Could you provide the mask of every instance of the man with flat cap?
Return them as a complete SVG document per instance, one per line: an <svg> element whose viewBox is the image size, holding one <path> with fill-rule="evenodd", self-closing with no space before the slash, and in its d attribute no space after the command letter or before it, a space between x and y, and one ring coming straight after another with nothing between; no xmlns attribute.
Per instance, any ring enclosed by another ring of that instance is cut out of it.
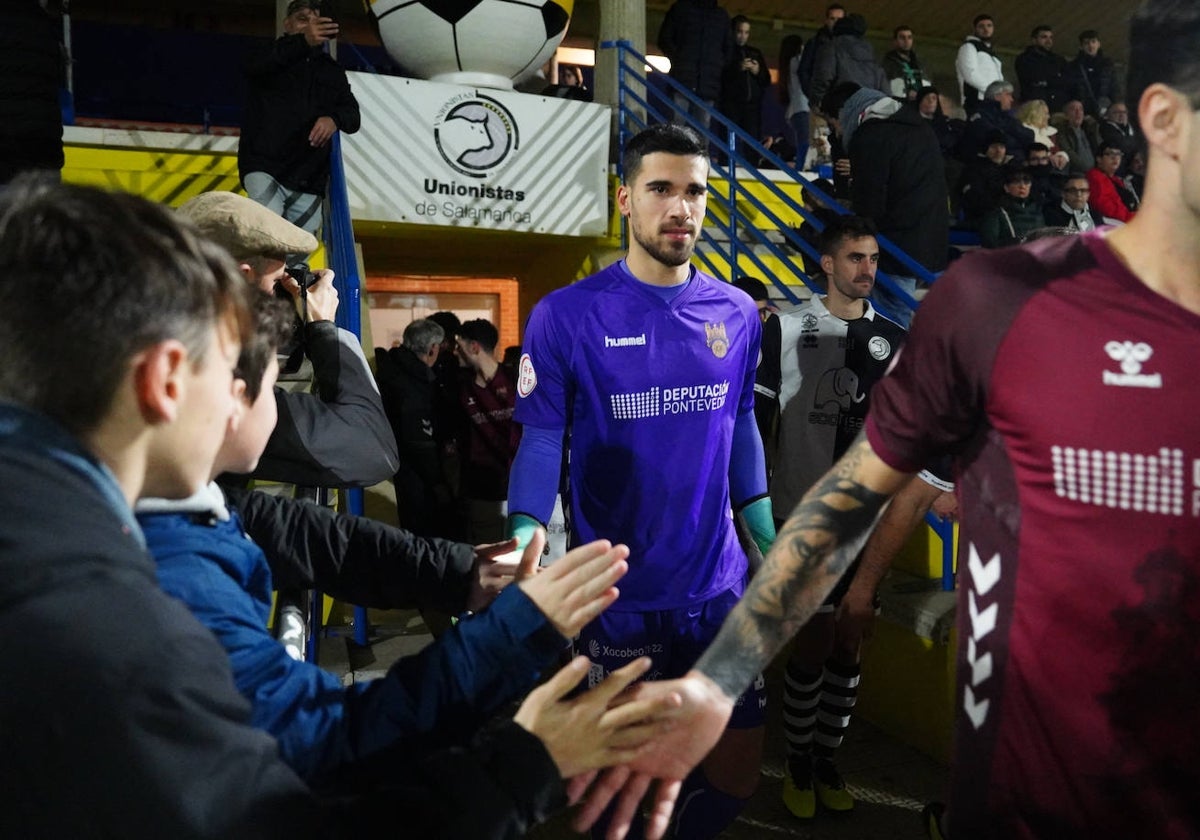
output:
<svg viewBox="0 0 1200 840"><path fill-rule="evenodd" d="M290 347L283 380L312 382L312 393L275 388L279 419L253 477L313 487L367 486L391 478L398 466L396 442L358 338L333 324L338 302L332 271L325 269L315 272L315 280L305 289L286 269L285 260L290 256L305 257L317 247L317 238L250 199L232 192L216 191L198 195L179 207L177 213L191 221L206 236L229 251L247 280L264 291L295 300L298 313L294 347Z"/></svg>

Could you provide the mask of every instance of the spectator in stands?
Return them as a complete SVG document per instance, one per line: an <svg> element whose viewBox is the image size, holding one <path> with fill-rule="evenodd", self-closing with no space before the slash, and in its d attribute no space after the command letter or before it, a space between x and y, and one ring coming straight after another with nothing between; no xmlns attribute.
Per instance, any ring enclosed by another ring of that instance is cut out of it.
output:
<svg viewBox="0 0 1200 840"><path fill-rule="evenodd" d="M455 353L464 363L458 391L459 409L466 422L459 434L461 473L460 494L466 505L468 518L467 539L474 543L494 543L504 540L507 511L506 502L510 468L520 441L520 427L511 420L516 398L515 380L494 356L500 333L487 319L473 319L462 324L456 337Z"/></svg>
<svg viewBox="0 0 1200 840"><path fill-rule="evenodd" d="M1040 206L1060 203L1062 190L1067 178L1067 171L1053 165L1051 152L1044 144L1036 143L1030 145L1026 151L1026 165L1032 178L1030 197Z"/></svg>
<svg viewBox="0 0 1200 840"><path fill-rule="evenodd" d="M985 151L968 162L964 169L960 190L963 221L968 228L977 229L984 216L998 204L1003 192L1006 165L1013 159L1007 152L1007 142L1002 132L995 131L987 136Z"/></svg>
<svg viewBox="0 0 1200 840"><path fill-rule="evenodd" d="M802 89L812 104L819 107L820 99L813 94L812 85L816 57L821 51L822 46L833 39L833 30L838 21L844 18L847 10L841 4L833 3L826 7L824 24L814 35L804 50L798 70L798 75L801 83Z"/></svg>
<svg viewBox="0 0 1200 840"><path fill-rule="evenodd" d="M986 248L997 248L1020 243L1029 232L1047 226L1041 206L1030 197L1032 177L1024 166L1008 166L1005 171L1003 193L998 205L983 218L980 225L981 244Z"/></svg>
<svg viewBox="0 0 1200 840"><path fill-rule="evenodd" d="M801 36L792 34L782 39L780 47L779 66L780 82L778 86L779 99L785 110L785 130L794 150L794 164L797 170L803 170L806 166L810 141L810 103L800 83L799 72L804 50L811 48L812 41L807 48Z"/></svg>
<svg viewBox="0 0 1200 840"><path fill-rule="evenodd" d="M1033 99L1023 103L1016 112L1016 117L1022 124L1033 132L1034 142L1045 146L1050 155L1050 163L1058 169L1065 169L1069 162L1069 156L1059 149L1057 141L1058 130L1049 124L1050 112L1046 103L1039 99Z"/></svg>
<svg viewBox="0 0 1200 840"><path fill-rule="evenodd" d="M893 37L893 49L884 54L882 66L889 85L888 91L897 98L908 101L915 101L922 89L932 86L932 81L927 75L914 49L914 37L912 28L906 25L895 26Z"/></svg>
<svg viewBox="0 0 1200 840"><path fill-rule="evenodd" d="M1105 224L1103 217L1089 206L1090 189L1088 178L1083 173L1075 173L1068 176L1062 192L1062 199L1057 203L1049 204L1043 208L1047 225L1069 229L1079 232L1094 230Z"/></svg>
<svg viewBox="0 0 1200 840"><path fill-rule="evenodd" d="M1053 51L1053 30L1049 25L1041 24L1034 27L1030 35L1032 42L1015 60L1015 68L1022 102L1039 99L1045 102L1050 110L1056 112L1072 97L1074 86L1071 82L1067 60Z"/></svg>
<svg viewBox="0 0 1200 840"><path fill-rule="evenodd" d="M581 69L575 65L567 64L557 64L557 71L558 82L546 86L542 91L542 95L586 101L591 101L591 94L585 86Z"/></svg>
<svg viewBox="0 0 1200 840"><path fill-rule="evenodd" d="M1082 32L1079 37L1079 51L1075 59L1069 62L1069 73L1086 112L1088 116L1098 119L1118 97L1118 79L1113 61L1102 53L1101 42L1098 31L1090 29Z"/></svg>
<svg viewBox="0 0 1200 840"><path fill-rule="evenodd" d="M1115 145L1106 143L1101 145L1097 155L1095 167L1087 172L1087 180L1090 188L1089 205L1103 217L1107 223L1119 222L1124 223L1132 219L1137 207L1137 199L1117 174L1121 165L1123 154L1120 148Z"/></svg>
<svg viewBox="0 0 1200 840"><path fill-rule="evenodd" d="M936 87L926 86L921 89L913 102L913 106L919 115L928 122L938 139L943 156L948 159L956 158L959 153L958 148L967 125L963 120L949 118L942 109L940 92Z"/></svg>
<svg viewBox="0 0 1200 840"><path fill-rule="evenodd" d="M1144 192L1145 182L1146 159L1142 148L1136 147L1126 165L1126 173L1124 180L1131 192L1138 197L1139 206Z"/></svg>
<svg viewBox="0 0 1200 840"><path fill-rule="evenodd" d="M367 486L387 479L398 467L396 443L368 364L356 336L334 325L338 301L332 270L319 270L306 290L285 267L287 256L305 256L318 246L315 237L252 200L232 192L214 191L192 197L176 211L233 256L246 280L262 290L293 301L298 313L293 340L284 347L286 377L303 387L274 389L278 420L254 477L309 487Z"/></svg>
<svg viewBox="0 0 1200 840"><path fill-rule="evenodd" d="M239 174L248 196L314 235L321 229L321 207L330 172L330 141L337 131L356 133L360 126L360 110L343 70L325 50L325 45L337 37L340 25L320 12L320 0L292 0L287 4L282 35L266 51L258 50L247 60L248 91L238 152Z"/></svg>
<svg viewBox="0 0 1200 840"><path fill-rule="evenodd" d="M658 34L658 46L671 62L670 76L711 110L720 94L722 74L733 52L733 37L728 13L714 0L675 0L665 15ZM689 115L704 128L709 128L710 112L692 103L682 94L676 92L673 96L676 111L674 122L687 123L684 115Z"/></svg>
<svg viewBox="0 0 1200 840"><path fill-rule="evenodd" d="M1115 146L1123 152L1123 164L1119 174L1124 175L1135 151L1139 146L1137 133L1130 123L1128 107L1125 102L1119 100L1113 102L1105 112L1103 121L1099 123L1099 135L1101 143Z"/></svg>
<svg viewBox="0 0 1200 840"><path fill-rule="evenodd" d="M771 82L770 71L762 51L749 44L751 25L749 19L742 15L737 15L732 20L733 46L722 74L720 101L720 111L755 140L762 140L762 101L764 92Z"/></svg>
<svg viewBox="0 0 1200 840"><path fill-rule="evenodd" d="M849 154L852 173L851 204L856 214L871 219L880 234L928 271L938 273L947 265L949 240L949 213L945 170L938 142L919 115L882 91L841 85L822 103L838 109L840 131ZM915 306L884 284L876 282L871 297L875 306L906 329ZM916 269L886 252L880 256L880 267L905 296L912 297L917 287ZM850 95L837 102L842 91Z"/></svg>
<svg viewBox="0 0 1200 840"><path fill-rule="evenodd" d="M445 433L436 427L437 417L435 412L436 384L432 368L439 355L444 333L439 325L429 319L417 319L404 329L402 346L390 349L375 348L376 374L384 407L393 429L399 449L399 465L393 477L399 524L404 528L420 536L442 537L455 530L453 498L444 470L438 441Z"/></svg>
<svg viewBox="0 0 1200 840"><path fill-rule="evenodd" d="M965 139L959 150L968 158L984 150L987 138L999 130L1004 136L1008 153L1019 161L1023 160L1024 151L1035 139L1034 132L1023 124L1012 112L1013 100L1013 87L1011 83L1003 80L990 83L985 91L985 95L968 121Z"/></svg>
<svg viewBox="0 0 1200 840"><path fill-rule="evenodd" d="M1086 172L1095 166L1095 150L1100 141L1097 119L1086 115L1083 105L1079 100L1071 100L1064 105L1063 112L1051 115L1051 123L1058 131L1057 139L1060 149L1068 154L1069 158L1068 166L1071 171Z"/></svg>
<svg viewBox="0 0 1200 840"><path fill-rule="evenodd" d="M974 33L966 38L956 54L955 68L960 88L961 101L968 117L974 113L984 98L985 92L990 84L1004 79L1001 60L995 55L992 45L994 26L993 18L987 14L978 14L973 21Z"/></svg>
<svg viewBox="0 0 1200 840"><path fill-rule="evenodd" d="M820 44L814 62L810 100L820 102L827 93L840 84L853 83L874 90L886 91L890 88L882 68L876 60L873 49L866 39L867 23L863 15L852 13L837 21L833 28L832 38Z"/></svg>
<svg viewBox="0 0 1200 840"><path fill-rule="evenodd" d="M6 184L21 171L31 170L58 173L64 164L62 139L63 123L59 94L65 83L64 52L60 37L61 21L53 18L39 0L14 0L5 5L6 24L0 39L0 54L9 57L0 73L0 185Z"/></svg>

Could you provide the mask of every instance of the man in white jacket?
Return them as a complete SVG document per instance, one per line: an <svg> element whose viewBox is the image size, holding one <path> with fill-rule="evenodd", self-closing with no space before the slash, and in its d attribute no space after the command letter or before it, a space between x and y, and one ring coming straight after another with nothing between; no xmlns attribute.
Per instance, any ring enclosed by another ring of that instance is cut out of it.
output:
<svg viewBox="0 0 1200 840"><path fill-rule="evenodd" d="M992 43L995 23L989 14L978 14L974 20L974 34L967 37L957 53L955 65L963 106L968 115L973 114L982 98L984 92L990 83L1004 80L1001 61L994 53Z"/></svg>

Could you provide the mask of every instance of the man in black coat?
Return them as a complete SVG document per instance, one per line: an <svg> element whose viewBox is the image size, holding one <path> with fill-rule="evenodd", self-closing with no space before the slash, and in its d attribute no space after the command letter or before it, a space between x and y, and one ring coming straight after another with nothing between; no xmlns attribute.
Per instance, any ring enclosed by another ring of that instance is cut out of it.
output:
<svg viewBox="0 0 1200 840"><path fill-rule="evenodd" d="M1037 99L1045 101L1051 113L1059 111L1064 103L1071 98L1073 87L1069 78L1067 60L1053 51L1053 31L1050 26L1043 24L1035 27L1031 32L1032 43L1016 58L1015 64L1022 102Z"/></svg>
<svg viewBox="0 0 1200 840"><path fill-rule="evenodd" d="M338 23L320 14L320 0L293 0L287 5L283 36L273 42L269 50L255 53L247 62L248 96L241 131L238 164L242 183L251 198L314 235L321 227L321 203L326 191L330 168L330 141L337 130L353 134L360 128L360 111L344 72L325 50L325 44L338 36Z"/></svg>
<svg viewBox="0 0 1200 840"><path fill-rule="evenodd" d="M849 154L853 176L851 191L853 212L871 219L885 238L930 272L941 272L948 262L949 228L948 193L940 144L928 124L913 108L906 108L880 91L860 88L841 103L838 121ZM880 269L910 297L917 286L916 270L881 248ZM871 299L888 315L906 328L912 317L913 307L882 284L877 284ZM832 108L837 104L833 95L848 89L841 85L822 103Z"/></svg>
<svg viewBox="0 0 1200 840"><path fill-rule="evenodd" d="M714 106L721 91L722 72L729 60L733 47L733 37L728 13L717 4L717 0L677 0L668 10L661 25L658 37L658 46L671 62L670 76L710 108ZM682 115L690 113L705 129L709 123L709 112L689 101L684 95L676 93L673 97L677 111L675 122L686 122Z"/></svg>
<svg viewBox="0 0 1200 840"><path fill-rule="evenodd" d="M721 112L756 140L762 140L762 96L771 81L769 68L762 51L748 44L751 27L749 19L739 14L731 22L734 44L730 59L726 64L722 76L720 107Z"/></svg>
<svg viewBox="0 0 1200 840"><path fill-rule="evenodd" d="M1098 119L1118 96L1118 79L1113 61L1102 53L1101 42L1097 31L1088 29L1082 32L1079 37L1080 48L1077 57L1068 63L1068 73L1077 88L1077 94L1084 107L1086 114Z"/></svg>

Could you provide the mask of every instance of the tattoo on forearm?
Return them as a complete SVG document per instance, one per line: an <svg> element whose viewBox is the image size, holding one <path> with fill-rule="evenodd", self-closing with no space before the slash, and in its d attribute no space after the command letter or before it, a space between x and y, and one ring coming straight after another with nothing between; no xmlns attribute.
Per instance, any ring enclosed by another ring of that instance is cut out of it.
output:
<svg viewBox="0 0 1200 840"><path fill-rule="evenodd" d="M716 682L729 697L738 696L794 633L812 616L861 548L888 495L869 489L854 478L864 456L870 452L869 444L860 439L827 475L807 493L780 531L762 566L750 582L746 592L696 667Z"/></svg>

